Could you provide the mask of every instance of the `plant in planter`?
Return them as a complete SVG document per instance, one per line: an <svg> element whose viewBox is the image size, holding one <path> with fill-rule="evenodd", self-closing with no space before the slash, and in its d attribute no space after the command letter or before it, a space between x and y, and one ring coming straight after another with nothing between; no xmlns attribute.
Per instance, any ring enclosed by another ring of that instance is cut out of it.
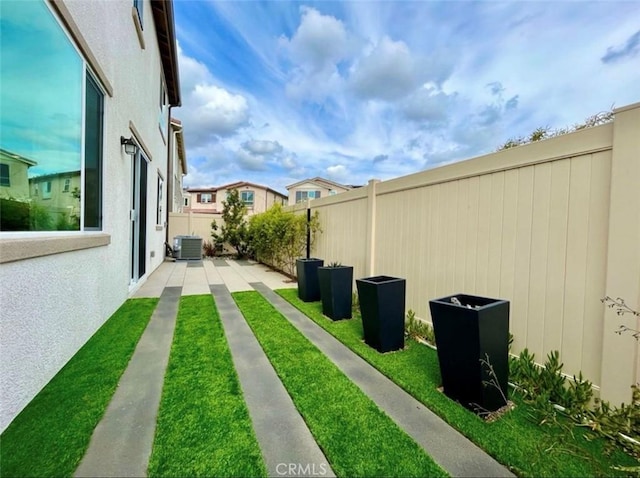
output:
<svg viewBox="0 0 640 478"><path fill-rule="evenodd" d="M326 266L318 268L318 275L320 291L322 302L323 314L333 320L348 319L352 318L352 295L353 273L353 267L349 266L344 266L337 262L333 262Z"/></svg>
<svg viewBox="0 0 640 478"><path fill-rule="evenodd" d="M364 332L364 339L367 344L382 353L404 348L404 328L406 279L387 276L375 276L356 280Z"/></svg>
<svg viewBox="0 0 640 478"><path fill-rule="evenodd" d="M448 396L474 411L494 411L507 404L509 364L508 359L509 337L509 301L462 294L459 294L429 301L436 342L444 392Z"/></svg>
<svg viewBox="0 0 640 478"><path fill-rule="evenodd" d="M296 259L296 264L298 288L298 295L300 299L306 302L312 302L320 300L320 289L318 277L318 268L323 266L324 262L322 259L314 258Z"/></svg>

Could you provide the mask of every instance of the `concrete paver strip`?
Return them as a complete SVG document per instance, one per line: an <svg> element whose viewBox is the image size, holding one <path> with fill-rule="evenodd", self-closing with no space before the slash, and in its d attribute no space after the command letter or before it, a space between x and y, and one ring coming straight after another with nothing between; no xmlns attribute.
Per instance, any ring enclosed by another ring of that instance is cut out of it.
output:
<svg viewBox="0 0 640 478"><path fill-rule="evenodd" d="M173 263L174 267L168 281L166 285L169 287L182 287L184 282L184 278L186 273L187 267L187 263L183 261L177 261Z"/></svg>
<svg viewBox="0 0 640 478"><path fill-rule="evenodd" d="M136 298L153 297L160 297L174 269L175 265L173 262L167 261L161 264L150 276L145 282L132 296Z"/></svg>
<svg viewBox="0 0 640 478"><path fill-rule="evenodd" d="M185 272L182 294L183 296L190 295L194 295L209 294L210 292L206 272L204 267L201 262L199 267L193 266L194 263L190 263Z"/></svg>
<svg viewBox="0 0 640 478"><path fill-rule="evenodd" d="M253 264L245 267L250 269L252 275L256 278L256 282L261 282L271 289L297 288L297 282L278 272L277 272L262 264Z"/></svg>
<svg viewBox="0 0 640 478"><path fill-rule="evenodd" d="M262 283L255 283L251 285L277 308L280 312L329 358L384 411L402 428L441 466L454 477L514 477L511 472L450 426L440 418L349 349L327 332Z"/></svg>
<svg viewBox="0 0 640 478"><path fill-rule="evenodd" d="M235 268L229 267L220 267L218 271L222 279L229 290L231 292L248 291L253 290L247 281L241 277Z"/></svg>
<svg viewBox="0 0 640 478"><path fill-rule="evenodd" d="M210 260L205 260L203 263L208 285L217 284L224 284L224 282L218 271L218 269L215 265L215 262Z"/></svg>
<svg viewBox="0 0 640 478"><path fill-rule="evenodd" d="M292 464L298 472L308 470L311 476L319 470L328 470L323 476L335 476L332 471L324 455L318 446L272 366L232 298L228 289L223 285L212 285L211 289L221 318L235 367L239 377L244 396L263 455L269 476L286 476Z"/></svg>
<svg viewBox="0 0 640 478"><path fill-rule="evenodd" d="M255 282L259 282L259 280L253 275L251 267L247 261L243 261L227 260L227 262L232 269L244 280L248 283Z"/></svg>
<svg viewBox="0 0 640 478"><path fill-rule="evenodd" d="M162 294L158 304L140 340L103 417L94 431L87 451L74 475L78 477L141 477L146 475L154 438L157 416L165 373L169 357L181 291L181 287L167 287Z"/></svg>

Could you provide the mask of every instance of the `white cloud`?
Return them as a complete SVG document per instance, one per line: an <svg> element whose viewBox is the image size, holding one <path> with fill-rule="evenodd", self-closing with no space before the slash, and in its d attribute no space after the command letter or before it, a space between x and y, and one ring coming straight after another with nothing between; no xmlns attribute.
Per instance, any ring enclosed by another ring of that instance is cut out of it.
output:
<svg viewBox="0 0 640 478"><path fill-rule="evenodd" d="M232 93L223 87L216 85L215 79L206 66L202 63L186 55L178 44L182 98L182 108L174 114L181 119L184 126L187 145L191 148L195 148L217 142L219 138L235 134L239 129L248 124L250 114L248 101L244 96Z"/></svg>
<svg viewBox="0 0 640 478"><path fill-rule="evenodd" d="M386 100L394 100L405 96L418 86L420 75L418 64L403 41L394 41L385 36L369 53L364 56L353 66L350 78L351 85L355 92L364 98L376 98Z"/></svg>
<svg viewBox="0 0 640 478"><path fill-rule="evenodd" d="M315 9L307 7L301 7L303 14L301 22L291 40L281 37L281 44L287 53L294 66L289 72L289 80L285 90L290 97L299 100L306 100L320 101L325 97L330 96L342 89L343 79L338 70L338 63L349 58L354 50L354 42L348 33L343 23L334 17L322 14Z"/></svg>
<svg viewBox="0 0 640 478"><path fill-rule="evenodd" d="M236 161L241 167L243 169L251 171L263 171L267 170L267 163L266 158L260 155L251 154L250 152L242 148L236 152Z"/></svg>
<svg viewBox="0 0 640 478"><path fill-rule="evenodd" d="M251 140L243 143L243 148L252 153L258 155L268 155L281 152L283 149L278 141L260 140Z"/></svg>
<svg viewBox="0 0 640 478"><path fill-rule="evenodd" d="M249 109L247 101L243 96L233 94L224 89L214 85L196 85L193 91L187 93L183 108L183 121L188 138L193 139L194 146L213 140L218 137L233 135L239 128L246 125L249 119Z"/></svg>
<svg viewBox="0 0 640 478"><path fill-rule="evenodd" d="M426 121L438 124L442 124L446 122L454 107L457 99L457 93L449 95L441 91L438 91L436 87L426 85L419 89L406 99L402 106L402 111L407 118L414 121Z"/></svg>
<svg viewBox="0 0 640 478"><path fill-rule="evenodd" d="M294 156L287 156L283 158L282 157L281 164L285 169L289 170L293 170L297 168L298 166L297 162Z"/></svg>
<svg viewBox="0 0 640 478"><path fill-rule="evenodd" d="M333 180L339 181L343 180L347 177L348 171L344 165L339 164L327 167L326 170L328 177Z"/></svg>
<svg viewBox="0 0 640 478"><path fill-rule="evenodd" d="M291 40L283 39L283 43L289 51L292 60L306 69L321 70L340 61L348 54L348 35L343 23L334 17L323 15L314 8L302 7L303 16L300 25Z"/></svg>
<svg viewBox="0 0 640 478"><path fill-rule="evenodd" d="M180 84L182 92L190 92L199 84L209 84L213 83L213 78L205 64L195 59L185 55L179 43L177 44L180 75Z"/></svg>

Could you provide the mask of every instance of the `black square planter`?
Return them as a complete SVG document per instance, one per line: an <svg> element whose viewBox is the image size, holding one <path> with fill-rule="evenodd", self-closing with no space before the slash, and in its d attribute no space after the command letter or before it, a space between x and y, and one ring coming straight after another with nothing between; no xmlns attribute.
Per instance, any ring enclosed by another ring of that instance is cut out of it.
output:
<svg viewBox="0 0 640 478"><path fill-rule="evenodd" d="M387 276L375 276L356 280L363 325L365 343L382 353L404 348L404 327L406 279Z"/></svg>
<svg viewBox="0 0 640 478"><path fill-rule="evenodd" d="M318 274L322 305L323 314L333 320L348 319L352 318L352 301L353 267L347 266L335 266L333 267L318 267Z"/></svg>
<svg viewBox="0 0 640 478"><path fill-rule="evenodd" d="M508 394L509 301L461 294L450 296L429 301L444 392L449 397L475 412L494 411L505 405ZM451 302L453 298L457 299L462 305ZM493 374L488 365L493 369Z"/></svg>
<svg viewBox="0 0 640 478"><path fill-rule="evenodd" d="M320 291L318 277L318 268L323 266L324 262L322 259L312 258L306 259L297 259L296 264L298 288L298 297L305 302L312 302L320 300Z"/></svg>

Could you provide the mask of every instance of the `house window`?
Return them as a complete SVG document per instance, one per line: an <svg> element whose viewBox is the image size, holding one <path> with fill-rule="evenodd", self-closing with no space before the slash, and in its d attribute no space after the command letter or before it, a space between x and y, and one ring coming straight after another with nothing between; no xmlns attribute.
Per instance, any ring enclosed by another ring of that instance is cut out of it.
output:
<svg viewBox="0 0 640 478"><path fill-rule="evenodd" d="M188 207L189 205L189 199L188 197L184 197L183 200L183 205L184 207Z"/></svg>
<svg viewBox="0 0 640 478"><path fill-rule="evenodd" d="M167 91L165 82L162 77L160 80L159 109L159 127L162 134L166 139L167 126L168 124L168 114L169 108L168 103L169 103Z"/></svg>
<svg viewBox="0 0 640 478"><path fill-rule="evenodd" d="M317 190L315 191L296 191L296 203L302 202L308 200L306 199L311 199L320 198L321 196L321 191Z"/></svg>
<svg viewBox="0 0 640 478"><path fill-rule="evenodd" d="M163 225L163 216L162 212L163 200L163 185L164 181L161 175L158 173L157 188L157 210L156 225Z"/></svg>
<svg viewBox="0 0 640 478"><path fill-rule="evenodd" d="M42 198L45 199L50 199L51 197L52 182L50 181L46 181L41 184L43 184L42 191Z"/></svg>
<svg viewBox="0 0 640 478"><path fill-rule="evenodd" d="M212 194L210 193L202 193L199 196L199 198L198 202L203 203L212 203Z"/></svg>
<svg viewBox="0 0 640 478"><path fill-rule="evenodd" d="M245 205L245 206L250 207L252 207L254 203L254 192L252 191L241 191L241 199Z"/></svg>
<svg viewBox="0 0 640 478"><path fill-rule="evenodd" d="M10 173L9 171L10 169L8 164L0 164L0 186L4 186L9 187L11 186L10 179Z"/></svg>
<svg viewBox="0 0 640 478"><path fill-rule="evenodd" d="M143 0L133 0L133 7L136 9L140 26L142 29L143 27Z"/></svg>
<svg viewBox="0 0 640 478"><path fill-rule="evenodd" d="M0 214L0 231L88 230L101 228L102 184L103 91L94 79L85 60L45 0L23 2L3 2L0 35L0 129L0 149L22 159L21 166L25 171L13 171L11 199L3 202ZM17 222L15 214L4 214L7 209L23 212ZM53 201L53 190L68 192ZM25 85L39 94L24 94Z"/></svg>
<svg viewBox="0 0 640 478"><path fill-rule="evenodd" d="M84 196L84 229L102 230L102 170L103 160L102 156L103 146L103 103L104 95L88 72L86 78L85 133L84 169L85 173Z"/></svg>

